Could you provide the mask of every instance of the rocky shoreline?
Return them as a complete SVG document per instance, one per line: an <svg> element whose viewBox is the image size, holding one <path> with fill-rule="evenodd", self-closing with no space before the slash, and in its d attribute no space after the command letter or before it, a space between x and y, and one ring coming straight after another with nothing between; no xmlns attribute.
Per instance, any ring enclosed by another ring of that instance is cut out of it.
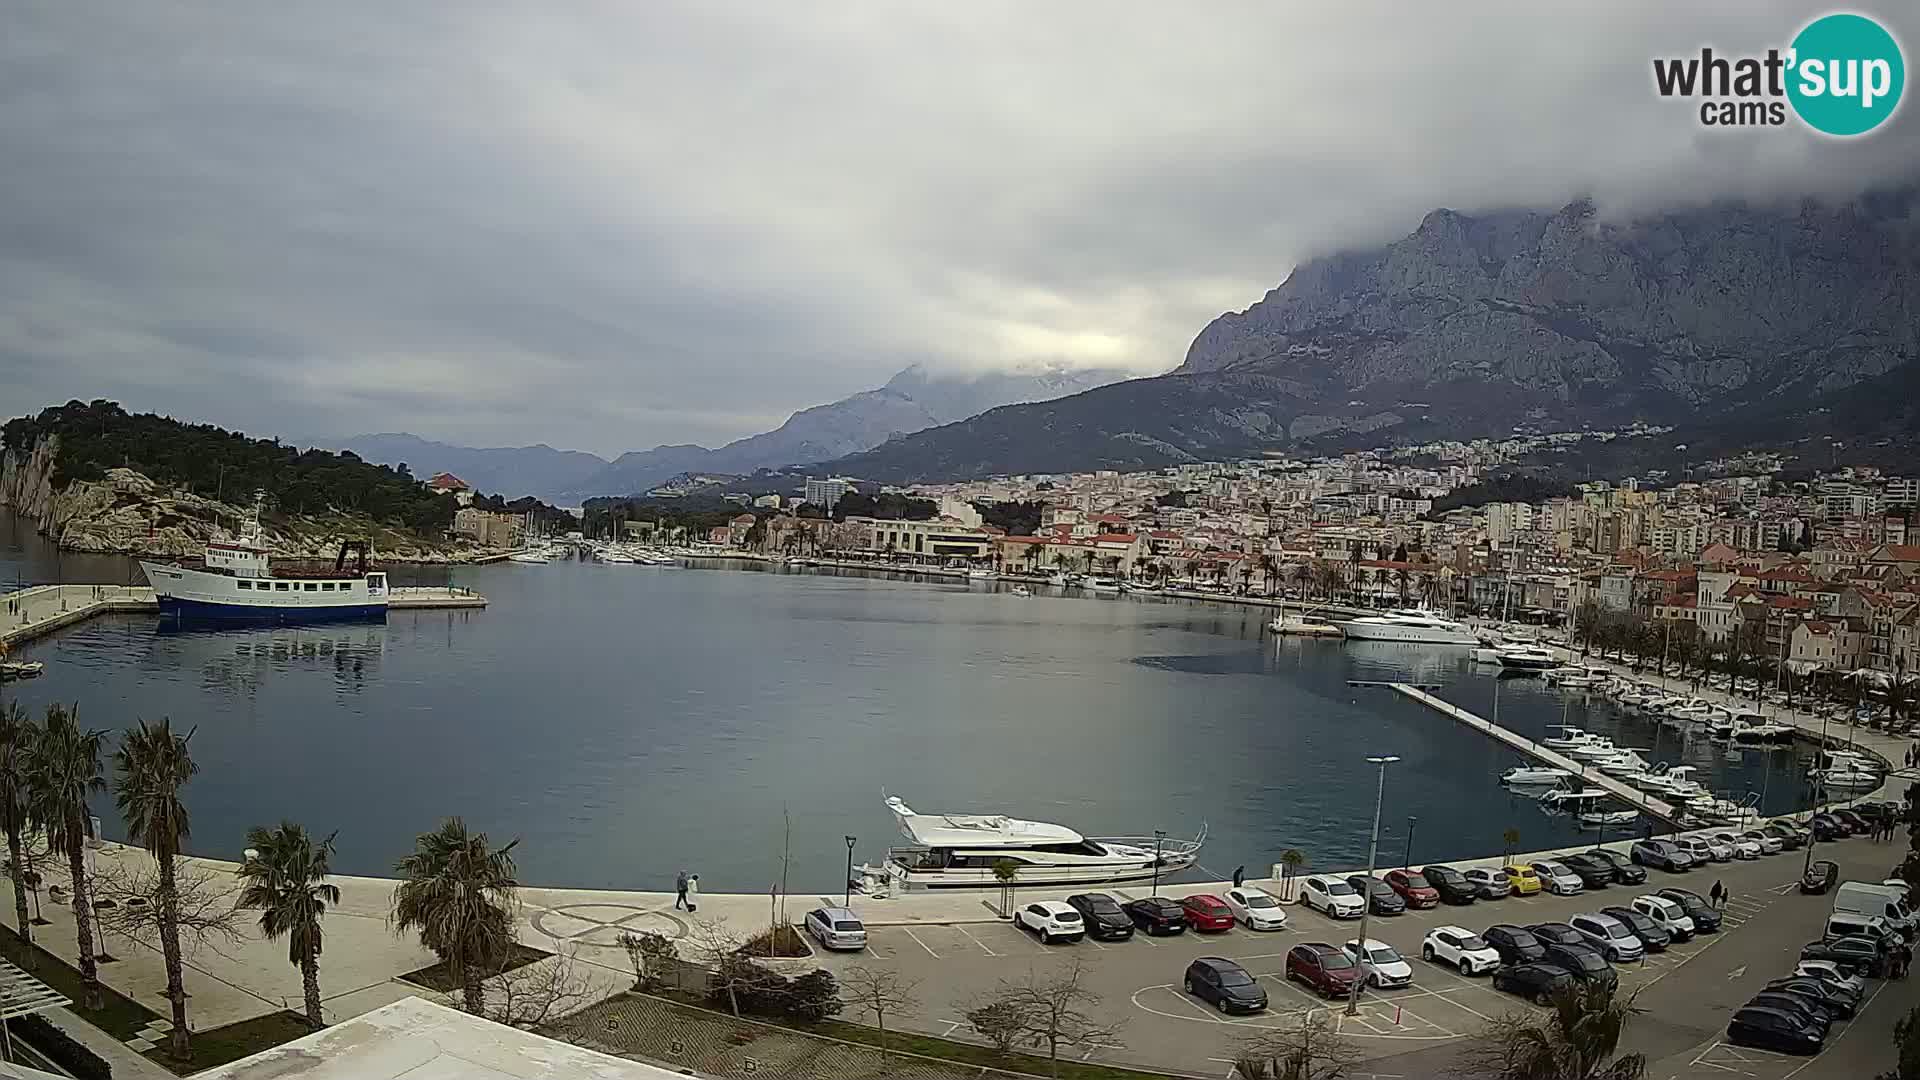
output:
<svg viewBox="0 0 1920 1080"><path fill-rule="evenodd" d="M57 490L53 481L58 440L48 439L27 456L8 451L0 461L0 505L34 522L39 532L63 551L165 558L198 557L209 540L230 536L249 511L244 507L165 487L132 468L111 468L102 480L73 480ZM497 559L503 552L461 542L431 541L352 515L264 515L262 531L277 558L332 560L342 538L369 538L380 563L461 564Z"/></svg>

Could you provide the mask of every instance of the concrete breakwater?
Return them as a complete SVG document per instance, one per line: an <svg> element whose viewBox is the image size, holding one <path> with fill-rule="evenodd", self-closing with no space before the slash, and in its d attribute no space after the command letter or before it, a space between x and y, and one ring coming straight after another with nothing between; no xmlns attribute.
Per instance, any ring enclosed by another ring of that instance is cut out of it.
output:
<svg viewBox="0 0 1920 1080"><path fill-rule="evenodd" d="M96 616L116 612L152 613L160 610L151 586L63 584L34 586L0 596L0 640L9 645L30 640ZM393 610L458 608L475 609L488 606L485 596L459 587L394 587L388 605Z"/></svg>

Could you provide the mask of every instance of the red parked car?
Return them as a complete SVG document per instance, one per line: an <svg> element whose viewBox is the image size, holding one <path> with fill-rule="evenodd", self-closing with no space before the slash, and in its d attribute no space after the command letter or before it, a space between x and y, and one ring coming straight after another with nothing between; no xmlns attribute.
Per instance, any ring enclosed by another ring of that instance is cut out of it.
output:
<svg viewBox="0 0 1920 1080"><path fill-rule="evenodd" d="M1180 902L1185 912L1189 925L1197 931L1230 931L1235 924L1234 916L1223 900L1213 894L1195 894L1183 898Z"/></svg>
<svg viewBox="0 0 1920 1080"><path fill-rule="evenodd" d="M1359 970L1354 960L1341 950L1325 942L1313 942L1293 947L1286 956L1285 976L1290 980L1300 982L1324 997L1335 998L1348 995L1359 977Z"/></svg>
<svg viewBox="0 0 1920 1080"><path fill-rule="evenodd" d="M1418 909L1437 907L1440 899L1439 892L1420 873L1403 870L1393 870L1384 875L1385 882L1408 903L1409 908Z"/></svg>

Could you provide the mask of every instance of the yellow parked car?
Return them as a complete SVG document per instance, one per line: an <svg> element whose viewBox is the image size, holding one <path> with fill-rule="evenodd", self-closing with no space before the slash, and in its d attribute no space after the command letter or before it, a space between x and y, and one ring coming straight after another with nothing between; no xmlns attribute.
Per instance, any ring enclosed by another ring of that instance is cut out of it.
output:
<svg viewBox="0 0 1920 1080"><path fill-rule="evenodd" d="M1544 886L1531 866L1523 865L1509 865L1502 869L1508 880L1512 894L1520 896L1528 896L1540 893Z"/></svg>

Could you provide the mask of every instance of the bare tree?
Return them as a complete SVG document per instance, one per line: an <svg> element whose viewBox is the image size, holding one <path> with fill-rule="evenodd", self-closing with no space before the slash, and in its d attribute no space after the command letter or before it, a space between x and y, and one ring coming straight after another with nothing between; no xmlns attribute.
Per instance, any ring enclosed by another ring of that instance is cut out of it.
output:
<svg viewBox="0 0 1920 1080"><path fill-rule="evenodd" d="M190 955L203 945L224 956L221 946L236 946L247 938L248 913L236 907L238 883L234 877L184 857L176 863L173 900L183 954ZM132 856L98 862L89 883L96 901L97 921L104 936L114 934L159 947L161 875L157 863Z"/></svg>
<svg viewBox="0 0 1920 1080"><path fill-rule="evenodd" d="M1057 1077L1059 1048L1062 1044L1119 1047L1118 1023L1099 1020L1089 1011L1100 1003L1100 996L1086 986L1084 962L1075 958L1047 976L1031 971L1021 980L1000 982L986 1005L1002 1004L1019 1019L1020 1037L1031 1045L1047 1049L1052 1075Z"/></svg>
<svg viewBox="0 0 1920 1080"><path fill-rule="evenodd" d="M1002 1053L1010 1053L1021 1039L1024 1026L1019 1008L1011 1002L987 999L968 1009L964 1014L975 1032L990 1042Z"/></svg>
<svg viewBox="0 0 1920 1080"><path fill-rule="evenodd" d="M1283 1026L1256 1030L1241 1041L1234 1065L1235 1071L1242 1080L1339 1080L1350 1075L1361 1061L1357 1047L1333 1031L1327 1010L1316 1010L1284 1018Z"/></svg>
<svg viewBox="0 0 1920 1080"><path fill-rule="evenodd" d="M595 997L593 986L578 969L573 955L563 953L507 971L481 975L485 985L483 1006L478 1014L497 1023L528 1030L540 1029L585 1006ZM464 988L442 993L444 1003L454 1008L464 1008Z"/></svg>
<svg viewBox="0 0 1920 1080"><path fill-rule="evenodd" d="M720 921L709 919L695 919L689 937L689 944L696 957L710 969L710 986L726 993L731 1010L736 1018L740 1016L739 994L742 989L748 989L753 973L737 963L730 963L738 958L743 945L743 940Z"/></svg>
<svg viewBox="0 0 1920 1080"><path fill-rule="evenodd" d="M846 1002L859 1011L872 1013L879 1033L879 1046L883 1067L887 1056L885 1019L887 1015L912 1014L920 1005L915 993L918 982L895 971L858 965L841 974L840 983Z"/></svg>
<svg viewBox="0 0 1920 1080"><path fill-rule="evenodd" d="M662 980L662 976L677 959L677 949L672 939L658 932L636 933L624 930L617 940L626 951L635 973L634 989L644 991L657 987Z"/></svg>

